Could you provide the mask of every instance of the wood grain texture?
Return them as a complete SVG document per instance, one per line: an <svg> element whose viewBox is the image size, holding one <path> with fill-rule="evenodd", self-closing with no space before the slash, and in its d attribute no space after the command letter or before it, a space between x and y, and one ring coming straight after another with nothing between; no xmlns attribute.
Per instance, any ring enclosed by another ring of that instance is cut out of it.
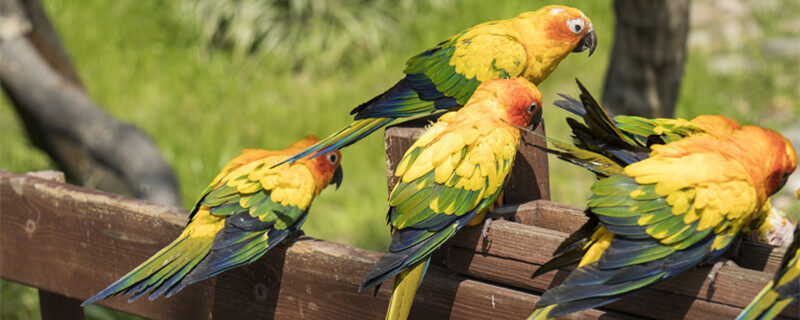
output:
<svg viewBox="0 0 800 320"><path fill-rule="evenodd" d="M39 289L38 292L41 317L44 320L66 319L73 320L80 320L84 319L84 314L83 310L80 306L81 301L76 299L70 298L63 295ZM63 183L65 182L65 176L62 172L50 170L45 171L29 172L27 175L46 180Z"/></svg>
<svg viewBox="0 0 800 320"><path fill-rule="evenodd" d="M29 176L0 171L0 261L0 277L29 285L74 299L82 300L94 294L143 261L179 234L186 221L186 211ZM142 299L130 304L123 298L112 297L98 304L152 319L208 319L217 318L294 319L382 319L391 285L387 282L375 297L370 293L357 294L357 287L380 253L304 237L292 243L277 247L253 264L227 272L188 287L173 297L149 301ZM521 319L529 314L538 298L532 293L461 276L443 268L432 266L419 291L412 312L413 319ZM626 314L610 311L588 310L570 316L569 319L631 319Z"/></svg>
<svg viewBox="0 0 800 320"><path fill-rule="evenodd" d="M509 205L499 208L495 211L503 216L520 223L558 231L566 233L572 233L582 226L588 219L583 212L583 208L542 200L515 205ZM744 239L738 243L738 247L728 253L728 257L733 259L736 264L744 268L773 273L780 269L783 257L786 251L786 247L777 247Z"/></svg>
<svg viewBox="0 0 800 320"><path fill-rule="evenodd" d="M486 240L482 237L480 228L467 228L458 233L438 257L445 267L470 276L540 293L561 283L568 274L569 269L551 272L531 280L532 274L552 257L552 253L569 233L503 220L492 221ZM637 315L657 318L661 316L668 318L707 319L714 314L735 317L772 278L772 273L742 268L729 262L718 272L713 287L707 277L712 266L701 266L687 271L655 287L635 294L608 306L610 309ZM537 213L525 212L518 216L521 221L536 221L542 225L560 226L566 229L577 229L580 223L570 228L551 219L548 215L554 213L552 204L541 202L537 204L527 204L520 207L529 209L541 205L546 209ZM579 220L573 208L568 207L560 214L568 220ZM670 301L670 305L651 306L655 301ZM746 256L751 253L741 249L740 256ZM788 311L784 315L791 317L792 313ZM506 208L498 211L510 211Z"/></svg>

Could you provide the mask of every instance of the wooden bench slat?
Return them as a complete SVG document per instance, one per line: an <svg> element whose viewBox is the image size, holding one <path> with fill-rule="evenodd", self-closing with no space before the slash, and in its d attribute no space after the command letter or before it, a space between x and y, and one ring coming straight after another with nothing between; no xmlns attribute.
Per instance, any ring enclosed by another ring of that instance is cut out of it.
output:
<svg viewBox="0 0 800 320"><path fill-rule="evenodd" d="M102 192L27 176L0 171L0 257L0 277L32 286L74 299L83 300L96 293L153 254L179 234L186 221L186 211ZM144 298L130 304L123 298L113 298L101 301L101 305L152 319L270 318L383 319L391 285L388 281L374 298L371 292L360 293L356 291L361 281L381 253L304 237L288 246L276 247L255 263L223 273L215 277L190 286L171 298L160 298L152 302ZM419 291L412 312L412 318L491 319L502 318L523 318L531 312L538 297L532 293L479 280L466 278L443 268L432 266ZM611 311L587 310L568 317L572 319L631 319L627 315Z"/></svg>

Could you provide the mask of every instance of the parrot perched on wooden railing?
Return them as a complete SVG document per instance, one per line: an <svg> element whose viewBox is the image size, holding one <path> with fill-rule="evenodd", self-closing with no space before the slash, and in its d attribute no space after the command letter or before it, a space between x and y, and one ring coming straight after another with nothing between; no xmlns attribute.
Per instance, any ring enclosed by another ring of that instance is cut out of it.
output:
<svg viewBox="0 0 800 320"><path fill-rule="evenodd" d="M402 158L395 173L400 180L390 193L388 219L391 228L392 240L389 250L374 266L360 287L360 291L379 286L385 280L397 274L386 319L406 319L418 287L427 268L430 254L463 227L481 223L486 213L499 197L511 170L524 127L528 126L535 114L541 116L541 94L533 84L523 78L491 80L480 84L463 109L443 114L436 123L428 127Z"/></svg>
<svg viewBox="0 0 800 320"><path fill-rule="evenodd" d="M290 162L308 155L314 156L348 146L400 118L421 116L458 109L468 101L480 83L491 79L523 77L537 86L546 79L569 53L589 50L590 56L597 46L597 36L590 20L579 10L563 6L547 6L533 12L526 12L514 18L484 23L469 29L409 59L402 79L390 89L366 102L351 111L355 122L283 162Z"/></svg>
<svg viewBox="0 0 800 320"><path fill-rule="evenodd" d="M245 149L242 154L230 161L205 190L192 211L187 226L177 239L143 263L99 293L83 302L83 306L116 294L128 295L130 303L148 292L150 301L162 295L169 297L188 285L205 279L227 270L255 261L273 247L299 231L307 216L312 200L329 184L341 185L342 173L340 165L341 155L337 150L313 159L301 159L293 163L272 167L279 161L319 141L317 137L309 136L280 151L271 151L259 149Z"/></svg>
<svg viewBox="0 0 800 320"><path fill-rule="evenodd" d="M550 150L561 158L589 169L599 177L592 187L587 212L591 220L561 245L555 253L556 257L537 271L536 275L577 262L578 266L561 284L546 291L536 305L536 309L529 319L550 319L615 301L631 293L653 285L695 266L719 257L750 224L752 220L766 213L767 198L780 189L797 166L797 154L788 140L776 132L753 126L741 126L733 120L720 116L701 116L689 121L678 119L648 119L636 117L610 117L584 87L580 86L582 92L580 101L569 99L556 104L581 116L584 122L568 119L574 140L572 144L552 140L556 150Z"/></svg>

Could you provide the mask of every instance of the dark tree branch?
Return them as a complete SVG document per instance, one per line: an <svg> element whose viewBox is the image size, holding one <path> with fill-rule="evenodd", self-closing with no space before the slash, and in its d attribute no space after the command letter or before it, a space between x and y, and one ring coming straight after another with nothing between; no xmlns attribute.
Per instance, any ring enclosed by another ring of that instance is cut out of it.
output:
<svg viewBox="0 0 800 320"><path fill-rule="evenodd" d="M102 190L131 195L154 202L175 206L182 206L175 174L162 157L157 147L147 135L132 125L117 121L90 99L80 86L80 82L67 56L47 20L38 2L28 1L24 5L14 0L0 0L0 28L17 26L18 32L0 32L0 83L22 120L32 142L47 153L66 174L69 180ZM26 8L32 8L32 14L19 14ZM35 45L32 39L37 39L42 51ZM32 28L24 26L32 23L36 25Z"/></svg>
<svg viewBox="0 0 800 320"><path fill-rule="evenodd" d="M616 18L615 37L611 60L606 79L603 95L603 104L617 114L625 114L652 117L666 117L672 115L678 98L686 57L686 43L689 26L689 0L652 0L648 1L628 0L614 0Z"/></svg>

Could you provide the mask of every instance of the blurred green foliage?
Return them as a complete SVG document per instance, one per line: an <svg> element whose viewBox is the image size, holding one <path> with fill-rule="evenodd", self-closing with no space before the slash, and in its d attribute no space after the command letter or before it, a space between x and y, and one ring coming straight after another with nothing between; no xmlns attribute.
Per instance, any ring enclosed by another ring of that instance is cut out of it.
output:
<svg viewBox="0 0 800 320"><path fill-rule="evenodd" d="M177 173L187 208L223 165L245 148L279 149L308 134L325 136L349 122L348 110L388 88L399 79L406 59L463 29L485 21L507 18L554 2L581 8L593 21L600 38L598 50L590 60L584 54L569 56L541 87L546 105L555 100L557 92L576 94L573 78L578 77L599 96L611 48L614 22L611 1L449 1L437 6L434 1L335 1L288 0L280 1L186 1L42 0L91 96L115 117L133 123L151 135ZM694 49L689 56L678 112L680 116L689 117L704 113L727 113L744 122L778 127L790 124L798 115L798 90L775 83L776 75L791 71L798 75L798 61L776 61L756 49L745 56L763 66L746 74L709 74L707 65L715 58L714 54ZM324 191L316 201L304 229L310 236L376 250L386 249L389 238L385 225L386 197L383 139L378 133L347 149L343 153L344 185L339 191ZM0 168L18 173L55 167L46 156L31 145L6 97L0 99ZM582 206L592 179L584 170L550 159L552 200ZM2 280L0 286L0 317L4 319L30 319L39 313L35 290ZM567 139L563 111L548 108L545 117L549 136ZM116 318L120 315L96 308L88 315L96 319ZM764 17L757 21L767 30L780 27L775 20ZM778 98L780 110L792 116L775 117L774 101Z"/></svg>
<svg viewBox="0 0 800 320"><path fill-rule="evenodd" d="M349 66L380 53L383 48L401 39L397 37L387 37L393 30L402 29L402 21L410 21L421 11L440 11L449 6L452 1L432 0L340 0L322 1L300 0L232 0L226 1L206 0L182 1L180 11L190 25L201 30L202 40L211 49L228 51L238 55L258 56L269 62L265 66L272 70L295 69L302 68L323 69L336 68L344 64ZM333 62L333 64L319 64L320 60Z"/></svg>

